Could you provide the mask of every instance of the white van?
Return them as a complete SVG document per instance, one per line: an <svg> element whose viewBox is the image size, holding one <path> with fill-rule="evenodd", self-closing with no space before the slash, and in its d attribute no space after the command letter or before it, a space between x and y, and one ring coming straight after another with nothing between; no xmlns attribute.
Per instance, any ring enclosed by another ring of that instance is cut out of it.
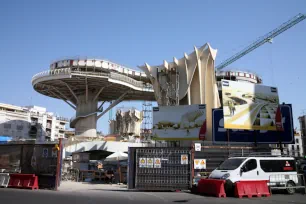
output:
<svg viewBox="0 0 306 204"><path fill-rule="evenodd" d="M234 186L236 182L246 180L269 180L269 185L276 185L278 186L289 187L285 190L290 194L296 193L294 187L298 182L295 159L291 157L257 157L233 157L226 160L216 169L210 174L209 178L214 179L221 179L226 180L225 188L228 194L232 194L234 190Z"/></svg>

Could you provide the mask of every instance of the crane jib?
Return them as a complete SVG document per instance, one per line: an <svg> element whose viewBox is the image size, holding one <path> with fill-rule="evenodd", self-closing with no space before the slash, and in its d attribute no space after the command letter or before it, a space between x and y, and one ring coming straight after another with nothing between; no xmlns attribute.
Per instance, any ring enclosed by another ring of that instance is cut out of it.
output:
<svg viewBox="0 0 306 204"><path fill-rule="evenodd" d="M220 70L224 68L230 64L234 62L242 57L267 42L269 42L275 37L292 27L298 23L302 21L306 18L306 15L300 13L288 21L284 23L277 28L273 30L265 35L261 37L257 40L242 50L218 65L217 67L216 65L216 70Z"/></svg>

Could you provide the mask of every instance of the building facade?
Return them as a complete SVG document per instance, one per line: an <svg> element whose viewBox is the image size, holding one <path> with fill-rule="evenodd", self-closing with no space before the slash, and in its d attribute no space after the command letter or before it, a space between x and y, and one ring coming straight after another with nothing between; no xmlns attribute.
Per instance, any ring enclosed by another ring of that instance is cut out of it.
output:
<svg viewBox="0 0 306 204"><path fill-rule="evenodd" d="M141 130L141 124L143 120L143 112L139 111L134 108L118 108L116 112L116 115L115 120L110 120L109 122L110 130L110 134L119 134L123 136L140 136Z"/></svg>
<svg viewBox="0 0 306 204"><path fill-rule="evenodd" d="M294 136L294 139L295 143L293 144L288 144L288 152L290 156L299 157L303 157L303 153L304 153L303 149L303 145L301 136L300 132L296 132Z"/></svg>
<svg viewBox="0 0 306 204"><path fill-rule="evenodd" d="M0 135L12 137L13 140L25 140L52 141L56 140L60 138L64 138L65 134L64 133L68 119L66 118L57 116L51 112L47 112L46 108L35 106L29 106L23 107L0 103Z"/></svg>
<svg viewBox="0 0 306 204"><path fill-rule="evenodd" d="M302 146L303 152L305 157L306 155L306 115L302 115L304 116L301 116L297 119L299 119L300 127L301 136Z"/></svg>

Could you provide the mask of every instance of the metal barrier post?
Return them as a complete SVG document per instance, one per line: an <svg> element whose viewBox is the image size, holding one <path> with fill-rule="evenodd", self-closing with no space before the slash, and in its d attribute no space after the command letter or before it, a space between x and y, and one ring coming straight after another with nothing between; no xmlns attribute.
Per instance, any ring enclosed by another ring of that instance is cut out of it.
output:
<svg viewBox="0 0 306 204"><path fill-rule="evenodd" d="M194 172L194 161L195 147L194 143L193 142L191 149L191 159L190 163L191 167L191 173L190 184L190 188L192 188L193 182L194 177L195 179Z"/></svg>
<svg viewBox="0 0 306 204"><path fill-rule="evenodd" d="M61 154L62 144L62 140L60 137L59 142L59 148L57 152L57 161L56 176L55 188L56 192L58 190L59 182L60 175L61 169L60 171L61 165L61 159L62 161Z"/></svg>

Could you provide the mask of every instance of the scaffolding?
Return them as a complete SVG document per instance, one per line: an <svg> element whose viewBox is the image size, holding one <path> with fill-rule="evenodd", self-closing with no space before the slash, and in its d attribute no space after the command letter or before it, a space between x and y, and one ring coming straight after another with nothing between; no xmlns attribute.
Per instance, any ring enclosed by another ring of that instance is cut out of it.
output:
<svg viewBox="0 0 306 204"><path fill-rule="evenodd" d="M141 135L143 136L146 141L151 140L152 134L153 117L152 114L152 102L150 101L144 101L142 105L143 114L143 118L141 131Z"/></svg>
<svg viewBox="0 0 306 204"><path fill-rule="evenodd" d="M158 105L171 106L179 105L179 73L176 68L172 68L170 69L158 69L157 76L160 86L160 98L161 104Z"/></svg>
<svg viewBox="0 0 306 204"><path fill-rule="evenodd" d="M157 72L157 78L159 82L160 86L160 101L162 106L177 106L180 104L179 95L179 72L178 72L176 67L172 67L168 69L158 69ZM166 141L167 145L171 147L177 147L181 145L176 141Z"/></svg>

